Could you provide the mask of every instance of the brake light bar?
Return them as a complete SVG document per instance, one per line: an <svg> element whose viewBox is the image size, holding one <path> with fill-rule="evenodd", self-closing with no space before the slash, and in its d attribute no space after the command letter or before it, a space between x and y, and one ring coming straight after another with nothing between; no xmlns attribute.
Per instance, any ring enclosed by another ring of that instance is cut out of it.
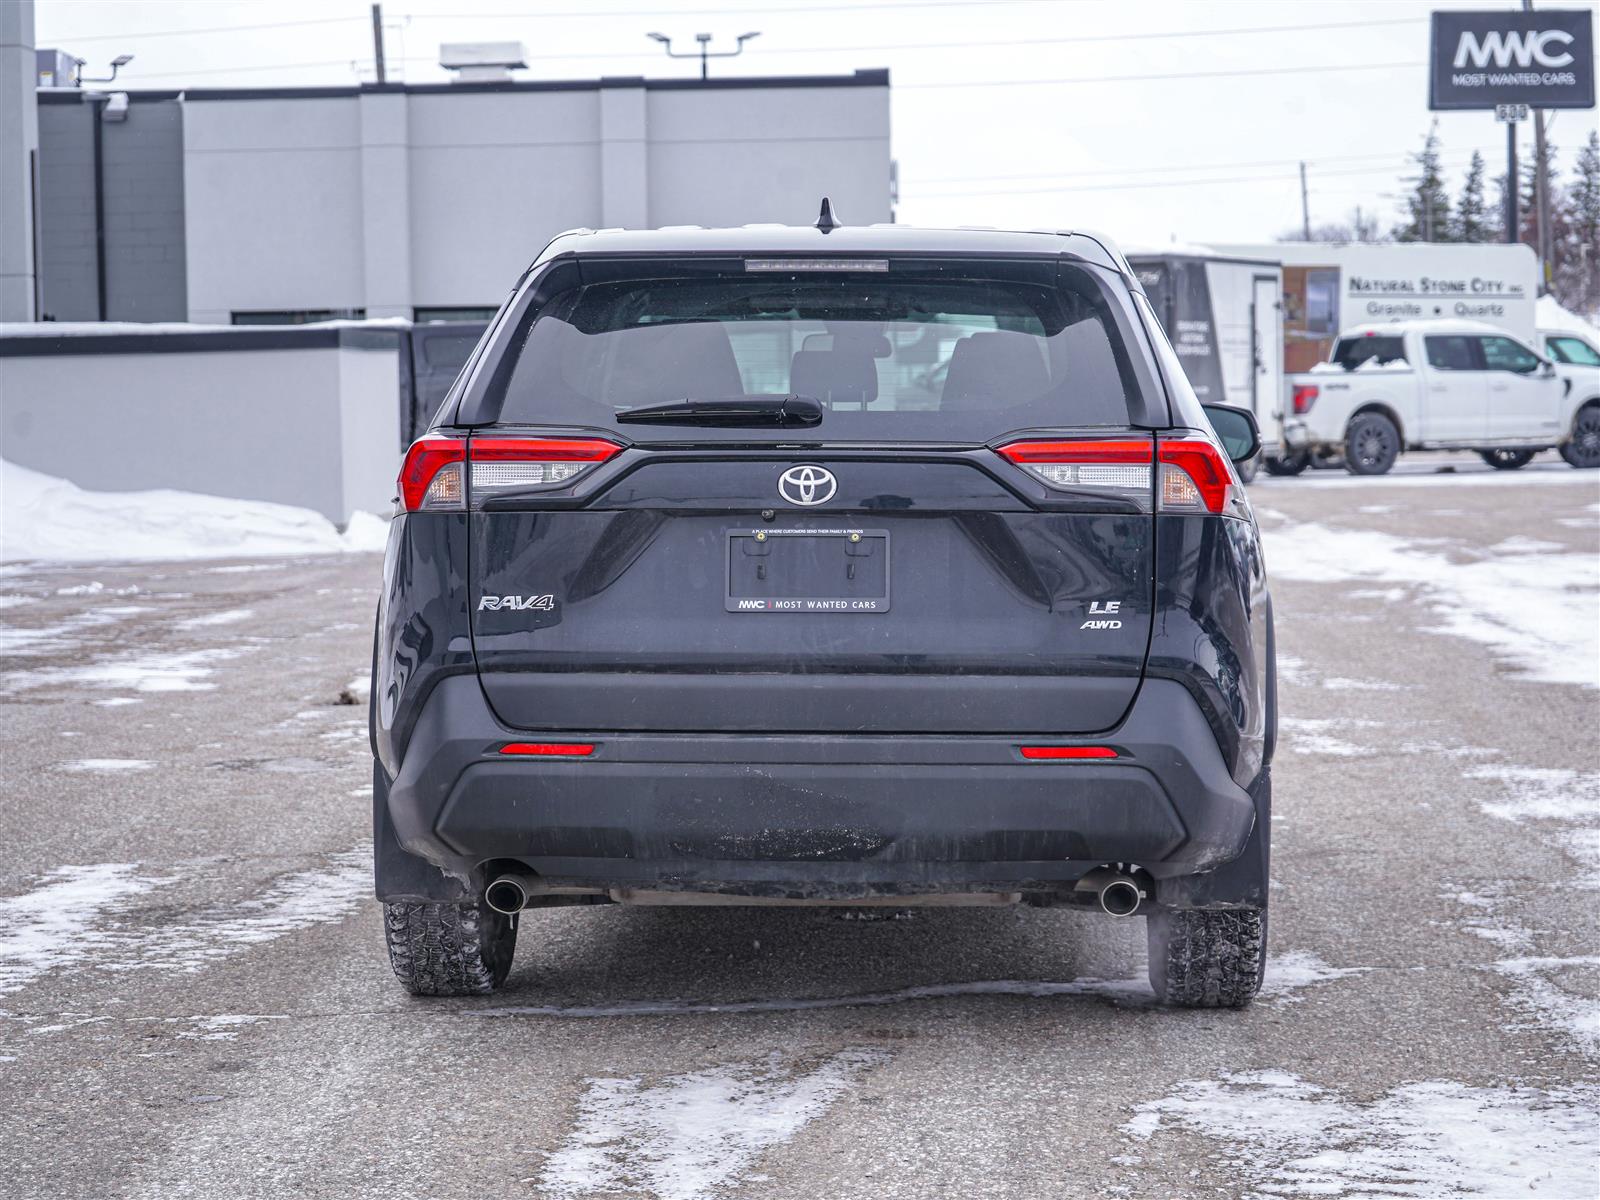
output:
<svg viewBox="0 0 1600 1200"><path fill-rule="evenodd" d="M1036 760L1098 760L1115 759L1119 757L1117 751L1110 747L1102 746L1044 746L1035 745L1018 747L1023 759Z"/></svg>
<svg viewBox="0 0 1600 1200"><path fill-rule="evenodd" d="M592 754L596 747L591 743L508 743L500 748L499 753L503 755L565 757L586 757Z"/></svg>
<svg viewBox="0 0 1600 1200"><path fill-rule="evenodd" d="M465 509L467 487L462 468L470 467L470 485L474 492L493 494L496 490L546 486L562 483L621 452L621 445L602 438L545 438L477 437L466 440L427 434L409 448L399 477L401 502L405 511Z"/></svg>

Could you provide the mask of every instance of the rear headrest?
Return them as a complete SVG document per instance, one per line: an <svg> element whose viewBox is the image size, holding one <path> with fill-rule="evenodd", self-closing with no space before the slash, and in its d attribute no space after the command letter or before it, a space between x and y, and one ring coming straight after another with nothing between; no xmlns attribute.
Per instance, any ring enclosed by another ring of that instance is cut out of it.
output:
<svg viewBox="0 0 1600 1200"><path fill-rule="evenodd" d="M608 373L605 400L614 406L623 407L689 398L710 398L742 395L745 390L727 331L720 321L694 322L640 326L610 335L617 343Z"/></svg>
<svg viewBox="0 0 1600 1200"><path fill-rule="evenodd" d="M791 393L812 397L829 407L865 406L877 399L878 381L876 365L869 348L858 346L828 350L800 350L794 354L791 365L790 386Z"/></svg>
<svg viewBox="0 0 1600 1200"><path fill-rule="evenodd" d="M955 344L941 398L941 409L945 411L1007 408L1036 397L1049 387L1049 375L1037 337L1013 331L984 331L962 338Z"/></svg>

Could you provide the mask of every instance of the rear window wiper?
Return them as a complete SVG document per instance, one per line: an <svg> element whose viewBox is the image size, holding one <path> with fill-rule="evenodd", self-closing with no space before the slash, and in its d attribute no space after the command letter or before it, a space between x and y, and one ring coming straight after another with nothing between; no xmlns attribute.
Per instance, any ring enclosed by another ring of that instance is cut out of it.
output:
<svg viewBox="0 0 1600 1200"><path fill-rule="evenodd" d="M697 398L640 406L620 411L614 416L617 422L740 426L747 425L811 426L820 424L824 409L815 398L798 395L758 395Z"/></svg>

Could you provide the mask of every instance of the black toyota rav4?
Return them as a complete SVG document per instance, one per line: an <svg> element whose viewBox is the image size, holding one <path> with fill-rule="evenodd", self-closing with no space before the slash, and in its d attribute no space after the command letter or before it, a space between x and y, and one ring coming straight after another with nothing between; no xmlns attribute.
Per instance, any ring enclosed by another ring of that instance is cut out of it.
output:
<svg viewBox="0 0 1600 1200"><path fill-rule="evenodd" d="M1121 253L1087 234L838 227L825 217L816 227L577 232L557 237L520 279L402 469L376 633L372 721L377 883L394 971L414 994L487 993L507 977L521 909L574 904L1066 904L1147 920L1151 984L1162 1001L1185 1006L1247 1005L1264 971L1274 690L1271 613L1257 528L1234 467L1260 444L1247 413L1202 408Z"/></svg>

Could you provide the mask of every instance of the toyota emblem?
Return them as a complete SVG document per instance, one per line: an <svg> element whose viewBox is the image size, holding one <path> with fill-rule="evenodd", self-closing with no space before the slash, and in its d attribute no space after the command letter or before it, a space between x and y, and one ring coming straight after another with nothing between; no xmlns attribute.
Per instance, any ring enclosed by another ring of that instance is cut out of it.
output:
<svg viewBox="0 0 1600 1200"><path fill-rule="evenodd" d="M780 477L778 488L780 496L790 503L801 506L811 506L823 504L833 497L837 489L837 483L833 474L825 468L811 465L801 465L788 468Z"/></svg>

